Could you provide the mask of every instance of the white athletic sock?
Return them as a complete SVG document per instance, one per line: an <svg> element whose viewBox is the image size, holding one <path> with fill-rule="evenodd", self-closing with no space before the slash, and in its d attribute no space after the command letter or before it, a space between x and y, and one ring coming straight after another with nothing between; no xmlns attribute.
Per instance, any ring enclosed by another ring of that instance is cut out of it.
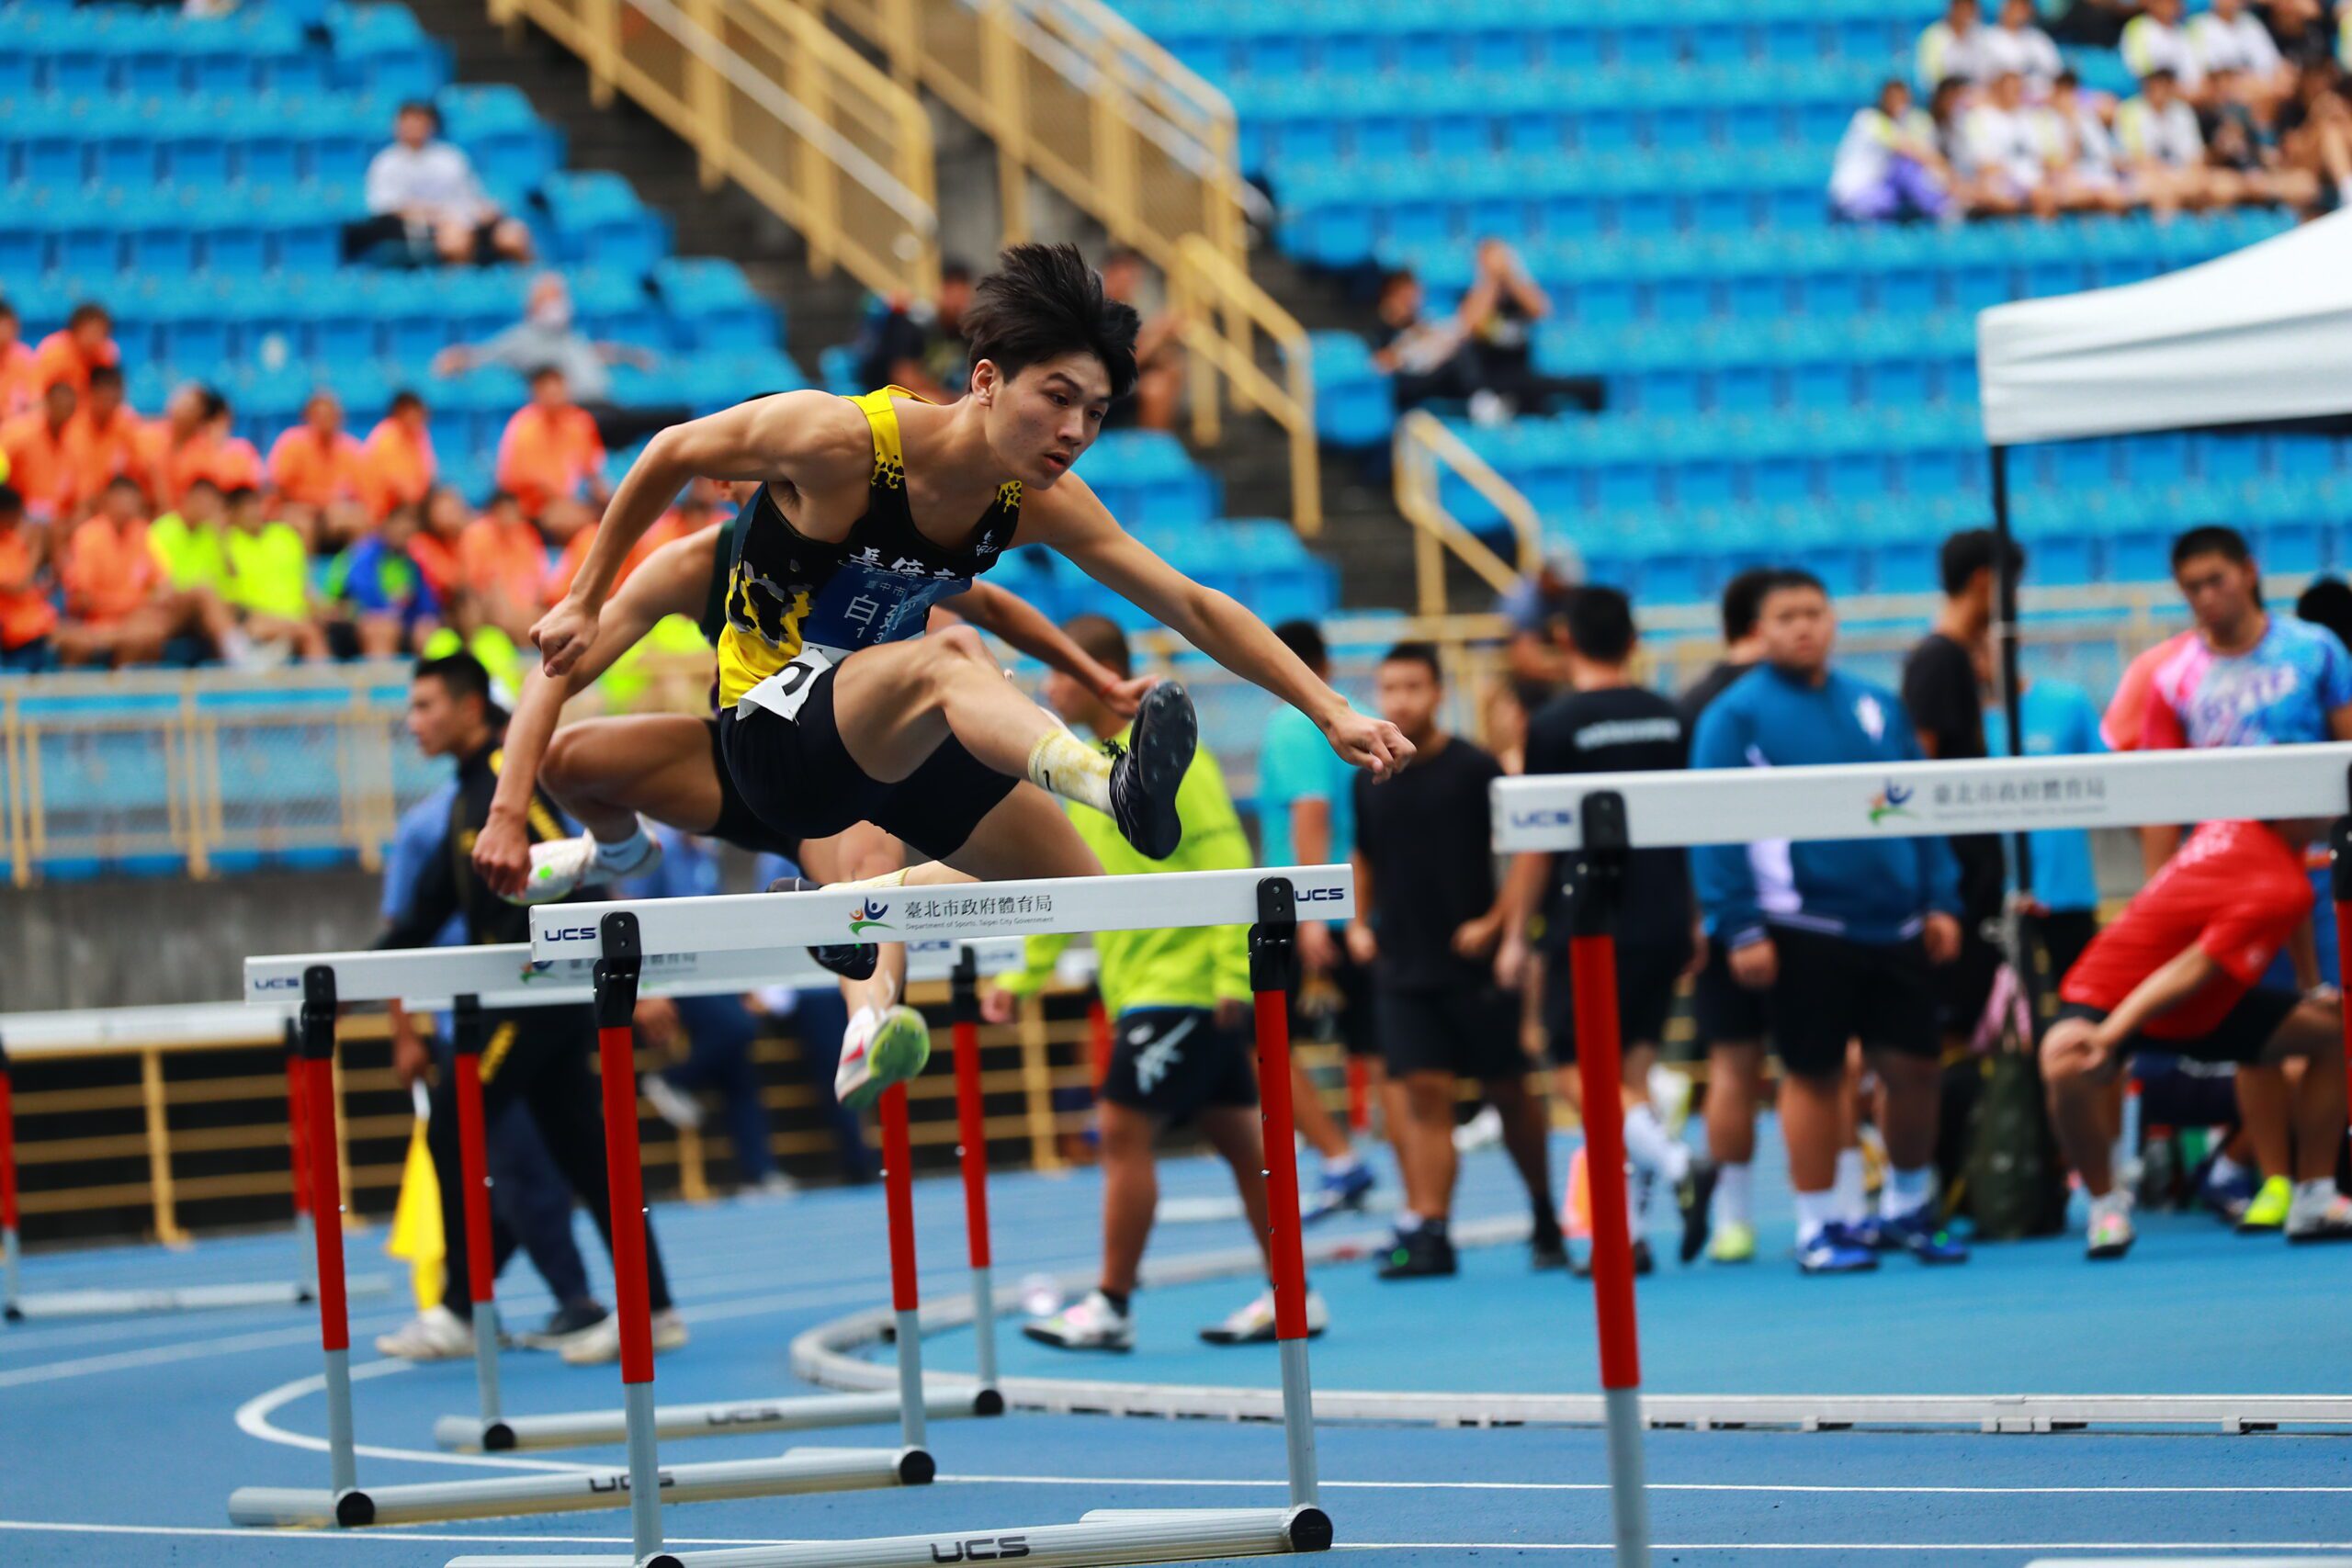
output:
<svg viewBox="0 0 2352 1568"><path fill-rule="evenodd" d="M1846 1148L1838 1152L1832 1193L1837 1202L1836 1217L1841 1224L1858 1224L1866 1216L1867 1209L1864 1178L1865 1168L1862 1154L1859 1148Z"/></svg>
<svg viewBox="0 0 2352 1568"><path fill-rule="evenodd" d="M2216 1156L2210 1169L2209 1180L2215 1185L2225 1184L2250 1175L2246 1168L2233 1159L2224 1153Z"/></svg>
<svg viewBox="0 0 2352 1568"><path fill-rule="evenodd" d="M1326 1177L1344 1177L1352 1173L1361 1167L1363 1160L1351 1145L1342 1156L1324 1157L1321 1162L1321 1170Z"/></svg>
<svg viewBox="0 0 2352 1568"><path fill-rule="evenodd" d="M2110 1213L2120 1213L2128 1216L2133 1207L2133 1201L2130 1190L2119 1182L2106 1194L2091 1198L2090 1207L2093 1217Z"/></svg>
<svg viewBox="0 0 2352 1568"><path fill-rule="evenodd" d="M594 840L596 863L606 870L616 871L633 864L646 853L648 835L642 818L637 820L628 838L616 840Z"/></svg>
<svg viewBox="0 0 2352 1568"><path fill-rule="evenodd" d="M1890 1167L1880 1195L1881 1218L1895 1219L1915 1212L1932 1199L1935 1168L1931 1166L1907 1170Z"/></svg>
<svg viewBox="0 0 2352 1568"><path fill-rule="evenodd" d="M870 1031L876 1023L876 1016L873 1008L866 1005L862 1005L851 1015L844 1032L844 1048L849 1040L855 1037L862 1032Z"/></svg>
<svg viewBox="0 0 2352 1568"><path fill-rule="evenodd" d="M1028 758L1024 776L1048 792L1109 814L1112 809L1110 792L1111 760L1105 752L1085 742L1066 728L1057 724L1041 736Z"/></svg>
<svg viewBox="0 0 2352 1568"><path fill-rule="evenodd" d="M1752 1224L1753 1177L1752 1165L1746 1163L1720 1165L1713 1202L1713 1217L1717 1224Z"/></svg>
<svg viewBox="0 0 2352 1568"><path fill-rule="evenodd" d="M1809 1245L1828 1224L1843 1222L1834 1190L1830 1191L1809 1193L1800 1191L1794 1194L1798 1223L1798 1240L1800 1247Z"/></svg>
<svg viewBox="0 0 2352 1568"><path fill-rule="evenodd" d="M1629 1157L1636 1168L1649 1172L1670 1182L1679 1181L1688 1173L1690 1155L1688 1146L1668 1134L1653 1106L1642 1102L1626 1111L1623 1120L1623 1136Z"/></svg>

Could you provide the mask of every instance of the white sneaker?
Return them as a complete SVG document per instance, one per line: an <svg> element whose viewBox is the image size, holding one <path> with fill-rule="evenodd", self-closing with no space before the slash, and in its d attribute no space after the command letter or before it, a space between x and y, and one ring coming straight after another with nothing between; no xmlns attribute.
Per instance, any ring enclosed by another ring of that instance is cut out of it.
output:
<svg viewBox="0 0 2352 1568"><path fill-rule="evenodd" d="M673 1127L683 1131L699 1131L703 1119L702 1106L693 1097L673 1085L660 1072L644 1074L640 1081L641 1091L648 1101L661 1117Z"/></svg>
<svg viewBox="0 0 2352 1568"><path fill-rule="evenodd" d="M533 906L560 900L590 883L619 881L649 874L660 866L663 854L660 840L650 833L641 833L644 850L627 864L614 865L601 861L597 840L588 835L532 845L530 852L531 865L520 903Z"/></svg>
<svg viewBox="0 0 2352 1568"><path fill-rule="evenodd" d="M379 1337L375 1343L379 1354L409 1360L423 1361L467 1358L474 1355L475 1344L471 1325L444 1307L436 1305L424 1310L417 1317L392 1333Z"/></svg>
<svg viewBox="0 0 2352 1568"><path fill-rule="evenodd" d="M1457 1153L1464 1153L1501 1142L1502 1125L1500 1112L1490 1105L1481 1108L1470 1121L1455 1127L1452 1134Z"/></svg>
<svg viewBox="0 0 2352 1568"><path fill-rule="evenodd" d="M608 1314L601 1324L584 1332L562 1348L561 1358L567 1364L578 1366L605 1364L620 1359L620 1314L616 1312ZM683 1348L690 1338L684 1323L673 1307L650 1314L651 1348L657 1355Z"/></svg>
<svg viewBox="0 0 2352 1568"><path fill-rule="evenodd" d="M780 1200L795 1198L800 1193L800 1187L795 1179L780 1170L774 1169L741 1195Z"/></svg>
<svg viewBox="0 0 2352 1568"><path fill-rule="evenodd" d="M1200 1330L1202 1339L1211 1344L1228 1345L1274 1342L1276 1335L1273 1292L1270 1288L1223 1321ZM1320 1293L1309 1290L1306 1300L1307 1337L1319 1337L1329 1326L1330 1317Z"/></svg>
<svg viewBox="0 0 2352 1568"><path fill-rule="evenodd" d="M2283 1228L2287 1241L2293 1244L2352 1240L2352 1199L2334 1191L2332 1184L2324 1191L2312 1196L2299 1190L2293 1199Z"/></svg>
<svg viewBox="0 0 2352 1568"><path fill-rule="evenodd" d="M1120 1312L1099 1288L1052 1316L1023 1323L1023 1333L1032 1340L1067 1349L1127 1352L1134 1348L1133 1315Z"/></svg>
<svg viewBox="0 0 2352 1568"><path fill-rule="evenodd" d="M930 1057L930 1041L927 1024L918 1010L898 1004L878 1014L861 1007L845 1032L834 1088L839 1103L853 1110L864 1109L893 1085L910 1080L921 1072Z"/></svg>

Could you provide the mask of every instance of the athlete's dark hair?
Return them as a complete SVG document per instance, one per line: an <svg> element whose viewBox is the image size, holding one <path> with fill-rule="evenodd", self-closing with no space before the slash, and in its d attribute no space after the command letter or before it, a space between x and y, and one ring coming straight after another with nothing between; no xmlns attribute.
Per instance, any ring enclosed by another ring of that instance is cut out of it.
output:
<svg viewBox="0 0 2352 1568"><path fill-rule="evenodd" d="M1577 654L1599 663L1620 664L1630 657L1637 637L1631 602L1622 591L1608 586L1586 585L1578 589L1566 609L1565 619L1570 645Z"/></svg>
<svg viewBox="0 0 2352 1568"><path fill-rule="evenodd" d="M1107 616L1094 613L1082 613L1066 619L1061 628L1073 643L1121 677L1125 679L1132 671L1132 657L1129 644L1123 630Z"/></svg>
<svg viewBox="0 0 2352 1568"><path fill-rule="evenodd" d="M88 376L89 385L94 389L104 387L120 390L124 385L124 378L119 367L110 365L99 365L92 367Z"/></svg>
<svg viewBox="0 0 2352 1568"><path fill-rule="evenodd" d="M461 650L438 657L420 660L413 671L413 681L431 679L441 683L453 700L461 703L469 697L481 699L486 719L493 725L503 724L505 715L492 696L491 678L484 665L470 652Z"/></svg>
<svg viewBox="0 0 2352 1568"><path fill-rule="evenodd" d="M75 329L89 321L97 321L111 325L110 314L104 306L95 301L85 301L75 305L68 318L67 325L69 331Z"/></svg>
<svg viewBox="0 0 2352 1568"><path fill-rule="evenodd" d="M1778 567L1762 570L1757 591L1757 607L1759 617L1764 604L1773 592L1790 590L1805 590L1828 597L1827 590L1819 577L1808 570L1794 567Z"/></svg>
<svg viewBox="0 0 2352 1568"><path fill-rule="evenodd" d="M2223 525L2206 525L2189 528L2176 538L2170 550L2170 565L2176 572L2188 560L2200 555L2218 554L2234 565L2247 565L2252 558L2247 541L2238 530Z"/></svg>
<svg viewBox="0 0 2352 1568"><path fill-rule="evenodd" d="M1957 531L1943 541L1939 557L1939 583L1946 596L1956 596L1964 591L1978 571L1991 571L2001 546L1998 536L1992 529L1975 528ZM2024 547L2013 539L2008 544L2011 577L2022 577L2026 558Z"/></svg>
<svg viewBox="0 0 2352 1568"><path fill-rule="evenodd" d="M1444 676L1435 644L1421 640L1407 640L1394 645L1383 657L1383 664L1404 662L1418 663L1425 666L1435 679L1442 682Z"/></svg>
<svg viewBox="0 0 2352 1568"><path fill-rule="evenodd" d="M1721 597L1720 609L1722 629L1725 644L1736 643L1753 634L1759 613L1763 590L1773 570L1770 568L1755 567L1737 572L1726 582Z"/></svg>
<svg viewBox="0 0 2352 1568"><path fill-rule="evenodd" d="M2298 619L2325 627L2352 648L2352 586L2335 577L2323 577L2308 585L2295 602L2295 610Z"/></svg>
<svg viewBox="0 0 2352 1568"><path fill-rule="evenodd" d="M1294 619L1283 622L1272 627L1277 638L1312 670L1319 673L1329 666L1328 646L1319 629L1311 620Z"/></svg>
<svg viewBox="0 0 2352 1568"><path fill-rule="evenodd" d="M401 389L392 394L388 408L390 413L396 415L410 408L422 409L425 406L422 398L414 389Z"/></svg>
<svg viewBox="0 0 2352 1568"><path fill-rule="evenodd" d="M973 362L992 361L1007 382L1035 365L1074 352L1091 354L1105 367L1114 399L1126 396L1137 377L1134 349L1140 318L1132 307L1106 299L1099 275L1088 266L1075 244L1024 243L1006 248L1000 255L997 269L977 283L972 302L961 318Z"/></svg>

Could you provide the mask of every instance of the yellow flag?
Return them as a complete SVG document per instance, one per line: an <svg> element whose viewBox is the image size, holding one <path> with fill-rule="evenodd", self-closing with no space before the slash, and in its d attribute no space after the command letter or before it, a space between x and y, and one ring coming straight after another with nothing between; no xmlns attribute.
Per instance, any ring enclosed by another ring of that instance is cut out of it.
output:
<svg viewBox="0 0 2352 1568"><path fill-rule="evenodd" d="M410 1262L413 1291L419 1311L443 1303L447 1280L443 1222L437 1178L427 1144L425 1118L420 1114L413 1128L392 1224L386 1244L387 1256Z"/></svg>

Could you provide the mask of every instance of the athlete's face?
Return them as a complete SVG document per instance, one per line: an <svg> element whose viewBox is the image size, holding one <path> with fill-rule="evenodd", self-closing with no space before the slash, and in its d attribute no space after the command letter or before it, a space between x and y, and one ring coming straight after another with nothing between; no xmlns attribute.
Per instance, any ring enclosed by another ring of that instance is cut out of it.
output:
<svg viewBox="0 0 2352 1568"><path fill-rule="evenodd" d="M1060 479L1096 439L1111 401L1110 379L1102 364L1091 354L1073 352L1026 367L1010 380L1001 377L992 361L983 360L975 367L974 390L983 403L987 440L997 461L1024 485L1044 490Z"/></svg>
<svg viewBox="0 0 2352 1568"><path fill-rule="evenodd" d="M475 705L470 700L459 702L442 680L431 675L413 682L406 724L420 750L427 757L436 758L453 754L474 727Z"/></svg>
<svg viewBox="0 0 2352 1568"><path fill-rule="evenodd" d="M1760 609L1758 627L1766 660L1777 667L1809 676L1825 668L1835 637L1835 621L1826 596L1818 590L1800 585L1777 589L1766 597Z"/></svg>
<svg viewBox="0 0 2352 1568"><path fill-rule="evenodd" d="M2236 562L2217 551L2188 557L2175 570L2176 581L2199 626L2207 632L2228 637L2236 633L2255 611L2258 570L2254 561Z"/></svg>
<svg viewBox="0 0 2352 1568"><path fill-rule="evenodd" d="M1436 673L1419 659L1397 659L1384 662L1377 671L1375 696L1382 716L1393 723L1418 745L1431 733L1443 690Z"/></svg>

